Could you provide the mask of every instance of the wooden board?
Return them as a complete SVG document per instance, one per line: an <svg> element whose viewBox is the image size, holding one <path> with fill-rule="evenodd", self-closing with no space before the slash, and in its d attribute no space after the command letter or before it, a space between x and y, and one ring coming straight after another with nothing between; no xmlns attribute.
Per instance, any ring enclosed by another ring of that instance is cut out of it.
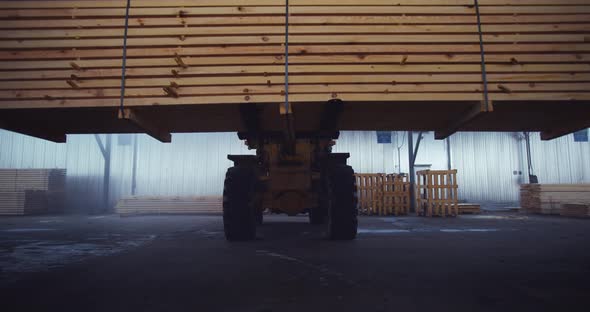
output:
<svg viewBox="0 0 590 312"><path fill-rule="evenodd" d="M401 119L413 118L409 111L421 110L419 102L435 102L442 108L415 122L412 128L435 130L461 119L472 103L484 100L479 36L474 3L470 0L336 1L332 0L291 0L289 23L290 100L294 105L325 102L335 97L363 108L367 119L343 121L339 127L344 130L372 130L406 128L390 118L390 122L368 122L371 118L378 119L389 109ZM131 1L128 38L126 91L124 105L130 107L183 106L201 111L200 120L211 118L213 109L201 110L196 105L276 104L285 101L285 0L164 1ZM0 110L7 112L0 117L0 127L47 138L60 137L65 133L108 132L139 132L115 121L121 86L125 0L104 1L0 1ZM491 113L458 128L468 130L551 130L590 111L590 0L546 1L480 0L483 38ZM100 129L81 126L78 120L90 115L77 111L54 126L39 125L43 115L40 109L77 109L111 108L111 119L96 120ZM166 131L242 131L244 124L222 119L215 128L199 122L175 123L172 115L159 110L157 115L167 126ZM532 114L546 109L549 102L565 111L552 122ZM369 110L368 102L391 104L390 108ZM320 119L294 110L305 120ZM523 109L522 102L544 103ZM514 122L523 116L528 116L528 123ZM583 126L585 121L575 120L574 125ZM20 109L31 109L20 115Z"/></svg>

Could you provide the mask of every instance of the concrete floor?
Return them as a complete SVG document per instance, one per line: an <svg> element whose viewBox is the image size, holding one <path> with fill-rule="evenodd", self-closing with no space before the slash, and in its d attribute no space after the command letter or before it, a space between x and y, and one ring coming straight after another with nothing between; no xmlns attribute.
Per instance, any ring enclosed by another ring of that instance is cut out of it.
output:
<svg viewBox="0 0 590 312"><path fill-rule="evenodd" d="M584 220L499 213L446 219L365 217L360 219L358 240L350 242L332 242L324 239L323 228L308 225L306 217L269 216L259 231L260 240L246 243L229 243L224 240L221 217L215 216L150 216L121 218L117 216L77 217L38 217L0 218L0 302L11 311L345 311L586 311L590 297L590 220Z"/></svg>

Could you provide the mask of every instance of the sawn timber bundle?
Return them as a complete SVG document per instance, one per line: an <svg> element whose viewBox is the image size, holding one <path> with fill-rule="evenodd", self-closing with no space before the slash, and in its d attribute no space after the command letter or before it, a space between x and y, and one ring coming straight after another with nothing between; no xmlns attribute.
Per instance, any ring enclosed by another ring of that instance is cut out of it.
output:
<svg viewBox="0 0 590 312"><path fill-rule="evenodd" d="M117 213L121 215L148 214L218 214L222 212L222 198L218 196L188 197L147 197L136 196L119 200L115 208Z"/></svg>
<svg viewBox="0 0 590 312"><path fill-rule="evenodd" d="M481 52L474 0L291 0L289 8L289 98L292 103L318 103L337 98L349 103L389 103L391 107L403 103L408 109L436 111L418 105L422 102L436 102L448 112L458 114L470 107L450 108L453 103L480 102L484 100ZM183 106L254 103L282 103L285 98L285 0L156 1L152 0L132 0L129 18L125 107ZM120 92L126 0L88 1L0 1L0 109L118 107ZM518 110L545 109L548 102L581 102L590 100L590 0L535 1L529 0L479 0L479 7L490 103L481 110L492 110L497 103L500 113L507 109ZM504 129L493 119L465 128L469 130L513 130L519 128L548 131L550 126L525 120ZM446 117L432 116L422 125L394 124L398 127L435 129L453 121ZM236 131L240 124L229 121L227 125L209 129L203 125L166 129L173 131ZM387 128L387 124L356 122L345 118L339 127L347 129ZM81 133L100 130L128 132L126 128L110 129L80 125L69 125L64 131ZM4 121L6 128L31 134L30 128ZM544 103L528 107L523 101ZM507 123L515 123L516 119L498 118ZM506 109L499 103L513 101ZM369 105L359 109L370 110Z"/></svg>
<svg viewBox="0 0 590 312"><path fill-rule="evenodd" d="M520 192L520 204L523 210L530 213L550 214L557 215L563 212L564 205L590 205L590 184L522 184ZM576 210L569 207L565 214L577 214L569 212L572 210Z"/></svg>

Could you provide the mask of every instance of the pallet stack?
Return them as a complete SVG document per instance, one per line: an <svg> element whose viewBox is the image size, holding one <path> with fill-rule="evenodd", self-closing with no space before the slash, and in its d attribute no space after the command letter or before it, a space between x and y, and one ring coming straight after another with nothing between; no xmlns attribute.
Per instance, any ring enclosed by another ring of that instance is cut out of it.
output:
<svg viewBox="0 0 590 312"><path fill-rule="evenodd" d="M473 0L290 0L290 99L294 102L321 102L338 97L345 101L482 101L482 72L476 12ZM205 1L173 0L166 1L142 0L132 2L129 19L126 106L138 106L217 103L281 103L284 97L285 0L227 0ZM0 108L42 107L93 107L118 106L120 93L125 8L126 0L92 1L0 1ZM590 0L479 0L491 101L516 100L590 100Z"/></svg>
<svg viewBox="0 0 590 312"><path fill-rule="evenodd" d="M222 212L222 198L218 196L192 197L152 197L137 196L133 197L121 199L116 206L116 212L121 215L160 214L208 214L206 213L218 214Z"/></svg>
<svg viewBox="0 0 590 312"><path fill-rule="evenodd" d="M568 204L590 204L590 184L521 184L520 199L521 208L524 212L541 214L558 215L562 212L562 206Z"/></svg>
<svg viewBox="0 0 590 312"><path fill-rule="evenodd" d="M65 191L66 173L65 169L0 169L0 215L25 215L49 213L57 213L63 211L65 196Z"/></svg>

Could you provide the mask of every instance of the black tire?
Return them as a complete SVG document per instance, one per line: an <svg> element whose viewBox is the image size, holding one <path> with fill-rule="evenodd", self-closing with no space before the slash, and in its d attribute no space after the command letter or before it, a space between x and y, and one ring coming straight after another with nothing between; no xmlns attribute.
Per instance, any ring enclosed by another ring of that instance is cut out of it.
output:
<svg viewBox="0 0 590 312"><path fill-rule="evenodd" d="M327 216L326 215L326 211L322 211L322 207L317 207L309 210L309 216L310 224L315 225L321 225L326 223Z"/></svg>
<svg viewBox="0 0 590 312"><path fill-rule="evenodd" d="M228 169L224 185L223 198L223 219L225 236L228 241L247 241L256 239L256 232L257 212L254 200L256 189L256 182L257 178L255 169L247 166L232 167Z"/></svg>
<svg viewBox="0 0 590 312"><path fill-rule="evenodd" d="M319 188L319 200L318 207L312 208L309 212L309 216L310 224L315 225L321 225L326 224L328 217L328 210L330 206L331 194L327 177L326 179L322 179L322 184Z"/></svg>
<svg viewBox="0 0 590 312"><path fill-rule="evenodd" d="M358 216L356 185L356 181L352 167L344 165L336 165L330 169L329 179L331 192L331 203L329 209L328 226L329 238L333 240L351 240L356 239L358 223L357 214Z"/></svg>
<svg viewBox="0 0 590 312"><path fill-rule="evenodd" d="M264 218L263 216L263 212L262 210L258 210L256 213L256 224L258 225L262 225L263 223Z"/></svg>

